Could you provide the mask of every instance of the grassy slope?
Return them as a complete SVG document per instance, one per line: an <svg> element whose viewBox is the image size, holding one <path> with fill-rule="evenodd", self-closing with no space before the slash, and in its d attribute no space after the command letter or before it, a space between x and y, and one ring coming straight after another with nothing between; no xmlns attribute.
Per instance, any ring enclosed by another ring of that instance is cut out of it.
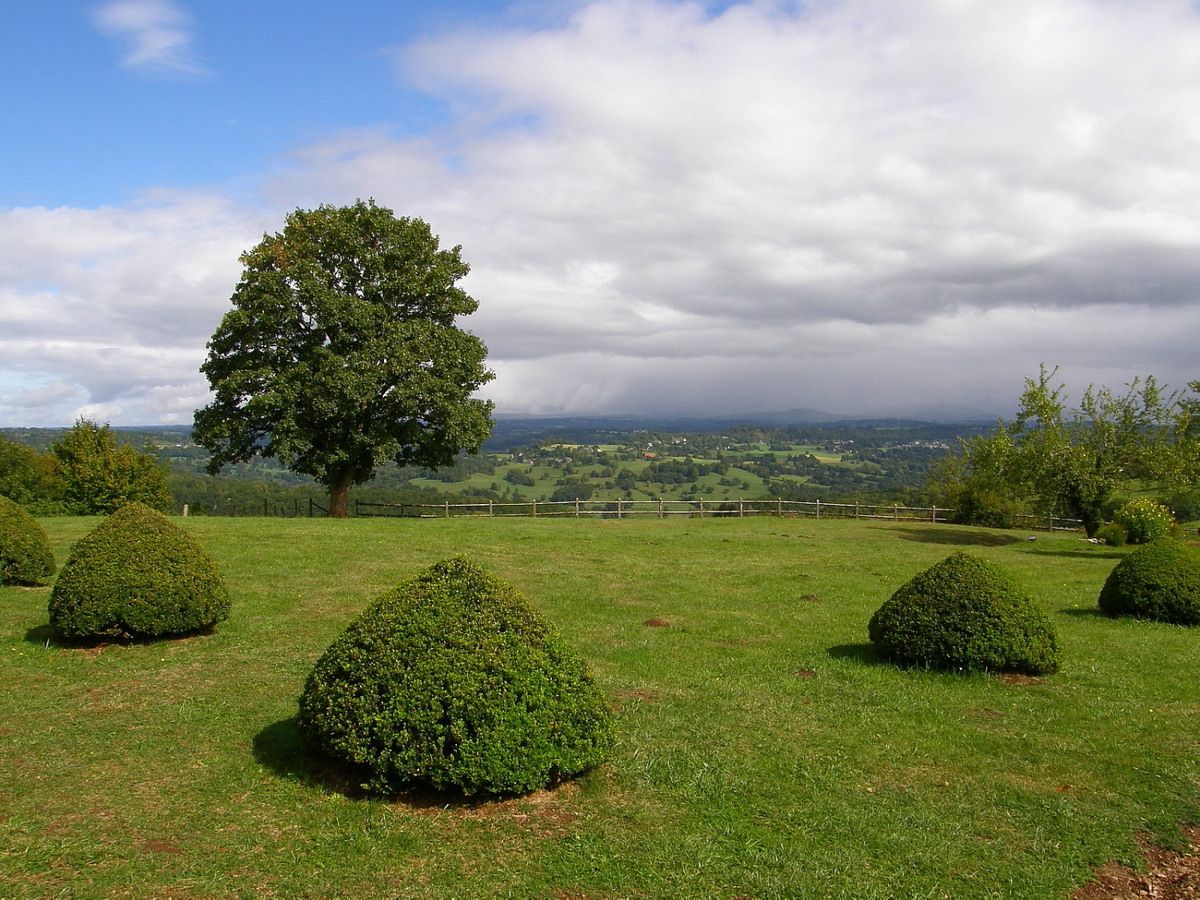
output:
<svg viewBox="0 0 1200 900"><path fill-rule="evenodd" d="M1076 539L902 524L761 519L713 521L380 520L185 520L228 573L235 615L212 635L164 643L79 649L58 647L45 629L47 589L0 588L0 895L353 896L1051 897L1065 894L1104 859L1136 859L1134 833L1148 829L1170 842L1176 822L1200 820L1200 692L1195 681L1200 632L1101 618L1092 609L1115 554ZM306 674L318 655L371 598L436 559L463 552L518 585L586 656L619 711L620 743L610 765L550 793L474 806L426 797L388 802L363 799L334 772L302 754L291 718ZM1063 672L1033 685L899 670L878 663L864 644L868 616L903 580L962 545L1001 564L1024 583L1057 624L1066 651ZM61 560L95 520L45 520Z"/></svg>

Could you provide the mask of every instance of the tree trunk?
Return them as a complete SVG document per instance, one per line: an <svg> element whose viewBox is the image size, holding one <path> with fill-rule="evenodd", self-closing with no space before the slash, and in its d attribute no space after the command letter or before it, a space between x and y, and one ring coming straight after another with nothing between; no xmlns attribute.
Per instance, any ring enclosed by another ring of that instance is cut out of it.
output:
<svg viewBox="0 0 1200 900"><path fill-rule="evenodd" d="M336 475L331 479L329 487L329 497L328 516L332 518L347 518L348 496L353 480L350 474Z"/></svg>

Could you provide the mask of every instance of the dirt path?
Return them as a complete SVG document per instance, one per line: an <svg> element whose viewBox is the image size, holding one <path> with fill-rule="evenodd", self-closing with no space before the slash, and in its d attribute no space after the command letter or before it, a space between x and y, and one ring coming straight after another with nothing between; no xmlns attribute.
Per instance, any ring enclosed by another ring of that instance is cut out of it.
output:
<svg viewBox="0 0 1200 900"><path fill-rule="evenodd" d="M1105 864L1097 871L1093 880L1076 890L1072 895L1072 900L1133 900L1137 898L1152 898L1156 900L1200 900L1200 827L1184 828L1190 847L1190 853L1179 853L1154 846L1146 839L1138 839L1146 861L1144 870L1139 871L1114 863Z"/></svg>

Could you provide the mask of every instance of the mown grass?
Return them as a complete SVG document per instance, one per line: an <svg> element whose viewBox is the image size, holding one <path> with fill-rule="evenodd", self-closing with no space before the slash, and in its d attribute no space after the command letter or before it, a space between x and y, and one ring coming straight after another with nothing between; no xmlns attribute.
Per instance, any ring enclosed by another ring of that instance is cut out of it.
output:
<svg viewBox="0 0 1200 900"><path fill-rule="evenodd" d="M1076 538L914 524L757 518L732 520L181 520L222 564L234 599L233 617L209 635L158 643L62 647L46 629L48 588L0 590L0 896L571 897L1064 897L1106 859L1137 860L1136 833L1177 843L1177 823L1200 821L1200 632L1100 617L1095 596L1119 554ZM619 745L609 763L579 780L532 796L474 805L429 794L386 801L366 798L336 770L305 754L295 732L296 699L315 658L372 598L431 562L463 553L516 584L585 656L618 710ZM1054 620L1065 648L1062 672L1030 683L900 670L878 662L866 641L866 622L878 605L915 572L964 547L1010 570ZM44 519L60 562L96 519Z"/></svg>

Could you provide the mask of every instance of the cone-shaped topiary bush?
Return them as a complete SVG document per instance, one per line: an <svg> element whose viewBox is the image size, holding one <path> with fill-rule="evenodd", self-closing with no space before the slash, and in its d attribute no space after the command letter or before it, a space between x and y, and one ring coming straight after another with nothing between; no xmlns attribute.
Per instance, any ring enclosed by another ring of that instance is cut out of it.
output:
<svg viewBox="0 0 1200 900"><path fill-rule="evenodd" d="M1034 674L1052 673L1058 669L1059 653L1056 632L1048 619L1002 570L987 561L958 552L914 577L877 610L869 624L869 635L884 657L899 664L957 671L1006 671Z"/></svg>
<svg viewBox="0 0 1200 900"><path fill-rule="evenodd" d="M118 509L75 545L55 584L49 604L50 624L60 634L69 638L108 637L151 637L187 633L210 627L228 616L230 604L227 590L214 562L190 535L158 512L140 503L130 503Z"/></svg>
<svg viewBox="0 0 1200 900"><path fill-rule="evenodd" d="M1183 625L1200 625L1200 559L1195 552L1179 541L1168 538L1161 538L1137 549L1121 560L1109 575L1099 595L1099 608L1110 616L1130 616Z"/></svg>
<svg viewBox="0 0 1200 900"><path fill-rule="evenodd" d="M0 584L35 585L54 573L55 566L54 556L47 536L37 521L15 502L4 496L0 496Z"/></svg>
<svg viewBox="0 0 1200 900"><path fill-rule="evenodd" d="M611 713L582 661L512 587L460 558L442 561L373 603L318 660L300 699L299 730L318 751L356 767L372 792L387 793L422 784L467 795L523 793L586 770L602 761L612 742Z"/></svg>

